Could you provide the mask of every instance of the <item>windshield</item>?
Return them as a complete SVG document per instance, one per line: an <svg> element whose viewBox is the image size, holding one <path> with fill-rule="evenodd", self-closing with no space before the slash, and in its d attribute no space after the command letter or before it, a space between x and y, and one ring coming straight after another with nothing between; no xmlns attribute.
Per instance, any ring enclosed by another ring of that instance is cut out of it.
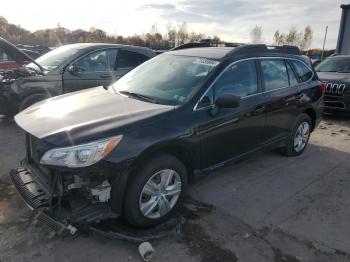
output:
<svg viewBox="0 0 350 262"><path fill-rule="evenodd" d="M40 65L48 72L53 70L60 66L64 61L79 51L79 49L69 45L65 46L62 46L47 53L35 60L39 65ZM36 68L38 67L33 63L31 63L27 65L27 67Z"/></svg>
<svg viewBox="0 0 350 262"><path fill-rule="evenodd" d="M112 85L114 91L131 96L146 97L151 99L159 103L173 105L182 104L194 94L208 78L209 74L219 62L215 60L204 58L172 55L168 54L162 54L144 63L124 76Z"/></svg>
<svg viewBox="0 0 350 262"><path fill-rule="evenodd" d="M346 73L350 73L350 57L333 57L327 59L316 67L316 71L319 72L331 72Z"/></svg>

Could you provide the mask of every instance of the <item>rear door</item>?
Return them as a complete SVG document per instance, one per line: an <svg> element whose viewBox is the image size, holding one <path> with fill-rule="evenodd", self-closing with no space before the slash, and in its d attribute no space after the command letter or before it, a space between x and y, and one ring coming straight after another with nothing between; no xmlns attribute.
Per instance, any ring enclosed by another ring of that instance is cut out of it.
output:
<svg viewBox="0 0 350 262"><path fill-rule="evenodd" d="M114 80L116 64L117 51L116 47L107 49L98 50L82 56L67 68L63 74L63 86L65 92L71 92L76 91L87 88L99 86L107 86L111 84ZM73 66L74 72L67 70L70 66Z"/></svg>
<svg viewBox="0 0 350 262"><path fill-rule="evenodd" d="M259 60L260 64L262 83L266 100L266 121L263 140L265 144L276 142L287 137L290 132L290 128L298 115L299 115L299 97L301 92L299 82L290 64L284 58L263 58Z"/></svg>

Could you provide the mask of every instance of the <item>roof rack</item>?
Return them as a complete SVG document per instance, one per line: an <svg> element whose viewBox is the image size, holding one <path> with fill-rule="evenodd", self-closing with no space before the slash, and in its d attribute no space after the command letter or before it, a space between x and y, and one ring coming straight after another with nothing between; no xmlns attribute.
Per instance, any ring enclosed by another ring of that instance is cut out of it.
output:
<svg viewBox="0 0 350 262"><path fill-rule="evenodd" d="M223 42L215 41L208 39L204 39L206 40L202 40L199 42L192 42L188 43L175 47L169 50L172 51L184 49L191 48L210 47L237 47L245 44L239 43Z"/></svg>
<svg viewBox="0 0 350 262"><path fill-rule="evenodd" d="M227 42L209 41L203 41L199 42L192 42L184 44L173 48L169 50L171 51L191 48L212 47L236 47L225 56L229 56L241 54L249 52L252 53L280 53L296 55L301 55L301 51L297 46L285 45L281 46L277 46L261 44L253 44L231 43Z"/></svg>
<svg viewBox="0 0 350 262"><path fill-rule="evenodd" d="M295 46L286 45L280 46L270 46L263 44L246 44L248 45L243 45L236 48L229 52L226 56L229 56L249 53L280 53L296 55L301 55L301 52L299 48Z"/></svg>

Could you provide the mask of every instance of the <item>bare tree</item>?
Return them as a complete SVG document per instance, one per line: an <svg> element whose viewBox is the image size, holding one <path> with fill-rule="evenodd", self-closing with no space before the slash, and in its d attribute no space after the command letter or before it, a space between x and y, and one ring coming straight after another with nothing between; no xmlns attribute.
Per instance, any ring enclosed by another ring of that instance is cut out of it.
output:
<svg viewBox="0 0 350 262"><path fill-rule="evenodd" d="M290 29L288 34L286 35L285 42L284 44L291 45L298 45L296 44L300 43L299 36L298 31L297 33L296 27L292 26Z"/></svg>
<svg viewBox="0 0 350 262"><path fill-rule="evenodd" d="M251 39L251 43L254 44L258 44L263 42L262 39L262 26L260 26L256 25L251 31L250 33Z"/></svg>
<svg viewBox="0 0 350 262"><path fill-rule="evenodd" d="M275 46L276 45L293 45L298 46L301 50L305 50L307 48L311 45L313 36L313 32L310 26L308 26L302 31L298 32L296 28L295 27L291 27L287 35L283 33L280 33L279 30L276 31L273 38Z"/></svg>
<svg viewBox="0 0 350 262"><path fill-rule="evenodd" d="M177 38L177 45L181 45L185 43L189 40L189 36L187 27L187 23L186 22L182 22L184 23L178 25Z"/></svg>
<svg viewBox="0 0 350 262"><path fill-rule="evenodd" d="M176 41L177 32L173 25L171 24L173 23L168 23L167 26L167 32L166 37L170 45L169 47L175 47Z"/></svg>
<svg viewBox="0 0 350 262"><path fill-rule="evenodd" d="M311 28L312 27L308 26L304 29L304 33L303 35L300 43L299 46L301 50L305 50L305 49L309 48L312 42L313 37L313 33Z"/></svg>

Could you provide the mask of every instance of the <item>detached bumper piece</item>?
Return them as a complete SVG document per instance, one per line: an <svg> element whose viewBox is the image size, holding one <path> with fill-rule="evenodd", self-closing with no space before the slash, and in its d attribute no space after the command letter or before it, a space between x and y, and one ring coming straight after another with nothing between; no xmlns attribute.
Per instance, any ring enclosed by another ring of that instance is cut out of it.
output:
<svg viewBox="0 0 350 262"><path fill-rule="evenodd" d="M51 238L52 238L57 235L58 236L63 236L68 234L69 233L73 235L77 232L76 228L70 225L67 226L55 220L49 216L43 211L39 211L36 215L34 219L34 223L36 226L39 222L45 225L51 230L50 237Z"/></svg>
<svg viewBox="0 0 350 262"><path fill-rule="evenodd" d="M35 180L34 180L29 171L23 168L19 168L15 170L11 170L10 175L12 182L16 188L18 192L26 203L31 209L37 209L44 208L49 206L49 198L39 186Z"/></svg>

